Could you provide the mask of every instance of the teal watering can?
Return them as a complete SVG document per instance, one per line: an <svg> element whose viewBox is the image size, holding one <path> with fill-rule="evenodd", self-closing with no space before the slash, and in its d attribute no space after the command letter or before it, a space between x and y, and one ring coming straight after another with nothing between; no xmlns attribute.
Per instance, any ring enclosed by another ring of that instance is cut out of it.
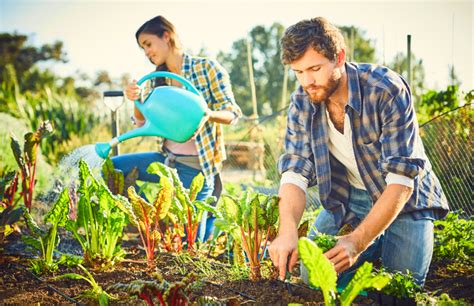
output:
<svg viewBox="0 0 474 306"><path fill-rule="evenodd" d="M206 114L207 104L199 91L186 79L174 73L161 71L157 71L149 74L140 79L137 83L139 86L149 79L160 77L166 77L174 79L184 85L184 88L173 86L163 86L152 89L150 93L143 103L138 100L134 102L136 106L143 115L146 121L144 125L138 128L114 138L108 142L100 142L95 144L95 151L100 157L105 159L109 155L111 148L122 142L131 138L145 136L159 136L177 142L185 142L191 138L197 130Z"/></svg>

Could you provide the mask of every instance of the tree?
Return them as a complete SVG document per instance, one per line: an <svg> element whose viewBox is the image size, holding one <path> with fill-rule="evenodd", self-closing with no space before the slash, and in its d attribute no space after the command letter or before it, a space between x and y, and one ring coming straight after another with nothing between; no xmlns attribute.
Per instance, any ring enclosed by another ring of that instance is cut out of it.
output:
<svg viewBox="0 0 474 306"><path fill-rule="evenodd" d="M343 34L346 44L347 49L346 52L346 57L348 61L372 63L376 63L375 53L375 49L372 45L371 40L364 38L366 32L353 26L339 26L339 28Z"/></svg>
<svg viewBox="0 0 474 306"><path fill-rule="evenodd" d="M418 60L412 52L411 59L411 78L411 82L410 86L415 103L419 104L421 100L421 95L423 94L424 88L425 72L422 59ZM395 56L393 60L389 65L390 68L397 72L401 75L408 81L408 63L407 56L402 52L398 52Z"/></svg>
<svg viewBox="0 0 474 306"><path fill-rule="evenodd" d="M260 25L255 27L250 31L248 39L250 40L252 47L252 62L253 66L258 107L258 111L260 114L266 103L274 113L280 107L284 72L284 67L281 63L279 42L284 32L284 28L280 23L275 23L267 28ZM249 68L247 62L247 38L242 38L233 43L231 51L227 54L220 52L218 56L219 61L228 69L237 103L238 103L246 115L252 114L252 105L249 78ZM295 78L289 79L289 88L294 88L295 82Z"/></svg>
<svg viewBox="0 0 474 306"><path fill-rule="evenodd" d="M267 28L261 25L255 27L250 31L248 39L252 42L252 56L256 91L259 115L263 110L268 109L272 112L278 111L281 106L282 94L282 87L284 76L284 67L281 63L280 56L280 40L283 35L285 28L280 23L275 23ZM247 38L243 38L234 42L229 53L219 53L218 58L221 63L228 69L237 103L239 104L245 114L250 115L252 112L252 106L249 79L249 68L247 62ZM353 60L365 62L375 62L375 50L370 40L363 37L365 33L361 30L352 26L350 27L339 27L348 41L348 46L354 45ZM296 79L291 72L288 81L288 92L285 100L289 102L289 95L296 86Z"/></svg>
<svg viewBox="0 0 474 306"><path fill-rule="evenodd" d="M20 87L23 87L21 81L26 73L38 62L51 60L63 62L63 63L67 62L66 53L63 52L63 44L61 41L57 41L52 44L46 44L38 48L26 45L27 40L27 36L19 34L0 33L0 82L3 82L4 71L7 65L13 65L16 72L16 76L20 83Z"/></svg>

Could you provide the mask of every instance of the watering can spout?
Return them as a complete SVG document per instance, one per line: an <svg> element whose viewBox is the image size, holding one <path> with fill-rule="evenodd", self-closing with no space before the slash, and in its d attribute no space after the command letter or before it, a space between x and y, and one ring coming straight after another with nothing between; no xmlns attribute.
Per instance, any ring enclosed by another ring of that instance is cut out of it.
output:
<svg viewBox="0 0 474 306"><path fill-rule="evenodd" d="M101 159L106 159L108 156L110 152L112 147L116 146L119 142L118 137L114 138L111 141L107 142L100 142L96 143L95 147L95 151L99 157L103 158Z"/></svg>

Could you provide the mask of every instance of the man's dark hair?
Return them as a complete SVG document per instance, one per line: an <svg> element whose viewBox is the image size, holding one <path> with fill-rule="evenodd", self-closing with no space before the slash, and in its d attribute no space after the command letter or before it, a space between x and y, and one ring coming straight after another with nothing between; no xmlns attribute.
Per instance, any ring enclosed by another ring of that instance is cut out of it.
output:
<svg viewBox="0 0 474 306"><path fill-rule="evenodd" d="M327 58L332 61L336 60L339 53L342 49L345 49L345 44L344 39L339 29L330 23L323 17L317 17L307 20L301 21L287 28L280 42L281 48L281 59L283 64L289 64L302 57L305 52L311 47L318 52Z"/></svg>

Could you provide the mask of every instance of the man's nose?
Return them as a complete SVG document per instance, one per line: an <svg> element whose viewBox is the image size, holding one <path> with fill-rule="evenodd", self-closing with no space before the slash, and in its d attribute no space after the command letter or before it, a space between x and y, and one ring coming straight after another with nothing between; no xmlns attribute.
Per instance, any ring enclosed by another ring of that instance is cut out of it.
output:
<svg viewBox="0 0 474 306"><path fill-rule="evenodd" d="M307 73L303 73L302 80L302 86L305 87L310 86L308 85L313 85L315 82L315 80L311 74L306 72Z"/></svg>

